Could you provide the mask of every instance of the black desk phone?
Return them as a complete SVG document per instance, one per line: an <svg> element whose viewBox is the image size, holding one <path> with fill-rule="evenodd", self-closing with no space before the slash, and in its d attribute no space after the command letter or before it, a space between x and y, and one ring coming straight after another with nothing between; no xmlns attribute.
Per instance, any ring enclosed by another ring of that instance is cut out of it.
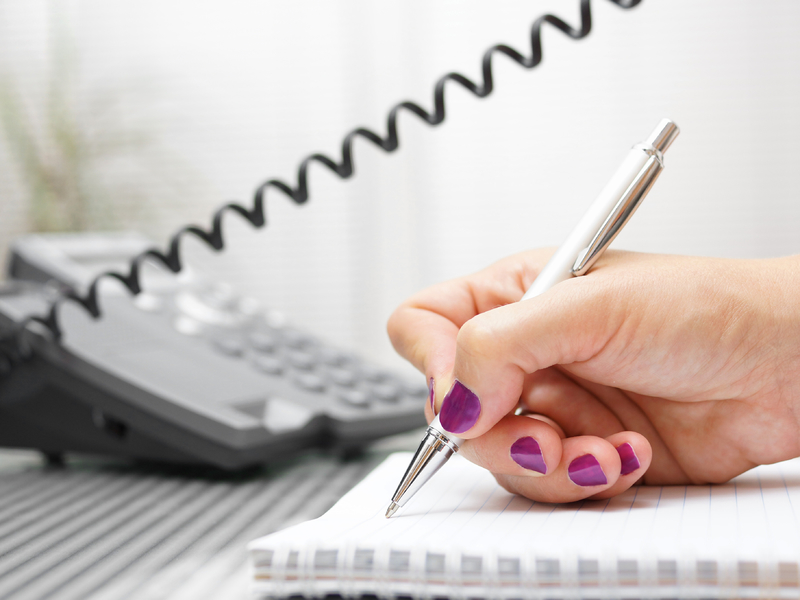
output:
<svg viewBox="0 0 800 600"><path fill-rule="evenodd" d="M592 28L591 0L580 0L580 24L577 28L550 14L539 17L531 27L529 56L501 43L483 53L480 85L454 71L439 78L434 88L432 112L411 101L398 102L388 113L385 136L360 126L343 137L340 161L316 152L299 162L295 185L271 178L257 188L250 208L237 203L226 204L215 213L208 230L191 224L177 231L164 251L137 235L28 236L12 247L11 282L0 289L0 446L37 448L54 457L71 450L167 461L205 463L233 469L288 455L306 447L326 445L352 449L379 437L423 425L422 405L426 392L424 384L411 384L355 356L324 343L307 332L287 326L225 286L204 281L181 264L180 239L193 234L216 251L223 248L222 218L232 212L259 228L266 224L266 194L271 190L300 205L309 199L308 169L313 164L325 167L345 180L354 174L353 144L359 137L390 153L399 147L397 116L405 111L436 127L445 120L445 84L452 81L481 99L493 92L492 58L499 54L530 70L542 61L541 31L545 24L575 40L586 37ZM639 4L641 0L608 0L626 10ZM142 279L161 268L151 282Z"/></svg>
<svg viewBox="0 0 800 600"><path fill-rule="evenodd" d="M330 445L349 449L383 436L424 425L422 410L427 391L423 381L409 382L284 322L275 313L261 309L256 301L238 296L228 285L208 282L186 267L178 277L152 263L144 291L132 299L126 289L111 282L100 291L104 317L96 322L78 306L64 305L60 313L62 340L54 345L45 334L33 336L34 357L17 365L0 383L0 445L34 447L54 456L65 451L100 453L166 461L210 463L228 469L281 457L310 446ZM24 236L11 247L10 282L0 288L0 327L7 327L29 313L46 307L48 294L63 284L83 291L98 271L117 268L153 244L138 234L53 234Z"/></svg>

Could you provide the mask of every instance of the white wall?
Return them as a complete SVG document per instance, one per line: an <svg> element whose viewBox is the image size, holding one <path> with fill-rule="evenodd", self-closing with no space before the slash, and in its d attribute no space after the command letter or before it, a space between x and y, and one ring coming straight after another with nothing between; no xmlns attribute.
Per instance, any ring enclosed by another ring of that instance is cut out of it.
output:
<svg viewBox="0 0 800 600"><path fill-rule="evenodd" d="M312 167L310 203L298 209L278 194L270 195L268 228L254 233L234 217L227 222L230 250L214 258L194 243L185 244L192 261L324 336L396 365L383 329L386 318L399 301L421 287L480 268L509 253L534 246L558 244L631 145L643 139L662 116L670 116L683 130L667 157L667 171L615 246L644 251L759 258L797 252L800 206L794 181L800 157L800 41L796 33L800 3L790 0L756 3L743 0L647 0L631 11L594 0L594 32L578 44L551 29L544 32L545 63L529 72L500 57L495 60L496 93L480 101L455 86L448 87L447 122L434 130L405 113L400 118L401 151L389 156L360 141L356 145L356 177L344 183L321 168ZM361 124L383 131L385 111L398 100L409 98L430 106L433 81L451 69L477 78L482 51L492 43L506 42L528 54L530 23L542 12L551 11L577 23L578 0L484 2L400 0L296 0L292 2L153 0L134 2L87 0L51 4L6 0L0 3L0 69L13 73L34 98L50 63L44 50L59 13L76 39L82 98L108 87L121 90L124 119L158 133L159 150L176 163L172 182L150 181L149 217L133 223L159 238L186 221L206 222L213 207L231 198L248 201L257 183L275 175L293 182L295 165L310 151L337 153L342 134ZM8 236L24 226L23 200L0 142L0 192L0 235Z"/></svg>

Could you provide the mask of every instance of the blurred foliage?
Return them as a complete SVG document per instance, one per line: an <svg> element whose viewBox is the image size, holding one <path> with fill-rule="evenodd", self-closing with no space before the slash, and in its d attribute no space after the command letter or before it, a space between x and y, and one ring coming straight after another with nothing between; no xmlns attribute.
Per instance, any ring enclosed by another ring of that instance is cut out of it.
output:
<svg viewBox="0 0 800 600"><path fill-rule="evenodd" d="M152 206L152 197L166 186L175 192L175 178L185 169L163 154L153 130L153 122L142 118L143 109L147 103L141 96L150 89L140 81L122 80L115 85L107 82L102 86L86 87L80 76L80 55L58 2L51 2L49 6L50 28L47 68L45 74L35 74L35 85L31 86L27 73L24 81L8 72L0 72L0 129L22 185L29 217L29 229L35 231L73 231L124 228L141 228Z"/></svg>

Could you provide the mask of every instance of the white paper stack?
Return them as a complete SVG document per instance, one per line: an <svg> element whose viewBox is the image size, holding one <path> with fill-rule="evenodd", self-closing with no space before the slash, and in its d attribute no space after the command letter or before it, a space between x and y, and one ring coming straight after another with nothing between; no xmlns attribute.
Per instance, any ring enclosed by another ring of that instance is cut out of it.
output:
<svg viewBox="0 0 800 600"><path fill-rule="evenodd" d="M394 454L323 516L252 542L249 547L255 594L275 599L294 595L321 597L326 595L431 598L689 598L797 598L800 554L800 461L796 460L755 469L722 486L636 487L613 499L558 505L537 503L503 491L488 472L459 457L452 460L391 520L383 517L389 498L411 458L409 453Z"/></svg>

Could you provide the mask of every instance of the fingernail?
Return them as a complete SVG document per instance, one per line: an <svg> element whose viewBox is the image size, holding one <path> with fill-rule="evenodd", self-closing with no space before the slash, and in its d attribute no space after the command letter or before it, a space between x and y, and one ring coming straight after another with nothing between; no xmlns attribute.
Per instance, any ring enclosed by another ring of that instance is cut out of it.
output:
<svg viewBox="0 0 800 600"><path fill-rule="evenodd" d="M517 464L526 469L538 472L542 474L546 474L547 470L539 444L533 437L524 437L515 441L512 445L510 451L510 456Z"/></svg>
<svg viewBox="0 0 800 600"><path fill-rule="evenodd" d="M624 443L616 448L621 460L621 475L626 475L631 473L638 469L641 465L632 446L628 443Z"/></svg>
<svg viewBox="0 0 800 600"><path fill-rule="evenodd" d="M434 383L434 379L435 378L431 377L429 383L429 399L430 407L433 413L436 414L435 407L435 396Z"/></svg>
<svg viewBox="0 0 800 600"><path fill-rule="evenodd" d="M578 485L585 487L603 485L607 484L607 479L597 459L592 454L586 454L575 459L571 462L568 468L568 475L571 481Z"/></svg>
<svg viewBox="0 0 800 600"><path fill-rule="evenodd" d="M456 434L464 432L471 428L477 421L481 411L481 405L478 396L457 379L444 398L439 415L442 427L448 432Z"/></svg>

